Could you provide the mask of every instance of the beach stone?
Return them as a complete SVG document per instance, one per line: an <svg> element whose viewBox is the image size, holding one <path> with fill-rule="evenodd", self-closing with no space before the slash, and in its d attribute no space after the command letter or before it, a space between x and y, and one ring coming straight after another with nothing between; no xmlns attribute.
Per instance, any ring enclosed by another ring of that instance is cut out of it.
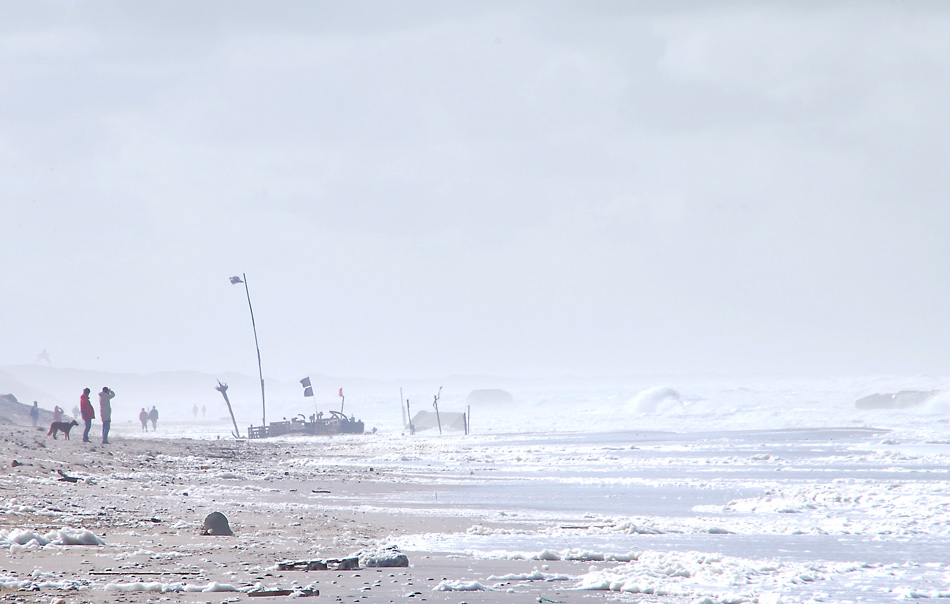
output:
<svg viewBox="0 0 950 604"><path fill-rule="evenodd" d="M211 512L205 519L200 531L201 534L206 535L229 536L234 536L228 521L225 515L219 512Z"/></svg>

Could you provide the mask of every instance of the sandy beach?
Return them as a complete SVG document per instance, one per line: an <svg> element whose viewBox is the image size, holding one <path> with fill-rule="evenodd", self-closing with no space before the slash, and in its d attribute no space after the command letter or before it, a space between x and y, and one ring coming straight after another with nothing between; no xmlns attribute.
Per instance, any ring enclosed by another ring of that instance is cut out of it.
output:
<svg viewBox="0 0 950 604"><path fill-rule="evenodd" d="M324 601L364 603L415 601L462 603L688 602L692 604L810 604L816 602L885 603L908 598L946 598L950 592L950 528L946 521L949 447L946 397L938 395L914 409L858 409L853 383L765 384L757 389L707 389L687 398L666 387L633 394L542 392L499 415L481 411L476 434L401 431L389 424L369 434L236 440L230 418L191 418L188 410L169 408L154 431L143 432L131 406L113 423L109 445L98 444L100 423L94 423L92 443L82 443L80 425L68 441L47 436L45 428L28 428L27 405L10 402L0 424L0 599L27 602L228 602L318 595ZM234 535L201 535L204 520L213 513L224 514ZM375 424L393 410L382 403L358 407ZM380 566L403 555L409 566ZM344 569L334 560L357 560L356 568ZM328 570L303 569L322 560ZM926 381L916 391L937 391Z"/></svg>
<svg viewBox="0 0 950 604"><path fill-rule="evenodd" d="M556 601L671 599L604 592L571 591L571 582L520 578L584 573L589 565L565 561L489 560L432 552L405 552L410 567L315 571L277 570L279 562L340 559L376 549L392 535L432 531L465 532L473 519L451 514L451 506L423 505L418 513L367 511L364 506L404 488L421 494L436 488L421 475L399 476L359 463L359 444L327 452L327 440L310 439L293 442L128 438L114 437L109 445L81 442L81 425L69 441L48 437L43 429L2 425L0 496L5 552L0 573L4 600L30 602L64 601L71 603L180 601L229 602L249 599L248 589L316 589L323 601L362 602L428 601L433 602L534 602L539 597ZM203 520L213 511L226 515L234 536L200 535Z"/></svg>

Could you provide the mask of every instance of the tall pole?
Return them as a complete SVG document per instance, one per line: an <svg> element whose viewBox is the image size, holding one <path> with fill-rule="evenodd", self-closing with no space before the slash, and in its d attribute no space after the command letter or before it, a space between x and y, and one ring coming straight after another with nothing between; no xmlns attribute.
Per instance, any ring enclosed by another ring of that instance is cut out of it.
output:
<svg viewBox="0 0 950 604"><path fill-rule="evenodd" d="M256 328L256 324L253 313L249 291L246 279L246 275L242 273L243 280L242 281L245 285L247 297L255 340L259 369L262 398L262 427L266 428L266 412L265 393L261 362L261 358ZM234 278L232 278L232 284L236 283L235 282Z"/></svg>

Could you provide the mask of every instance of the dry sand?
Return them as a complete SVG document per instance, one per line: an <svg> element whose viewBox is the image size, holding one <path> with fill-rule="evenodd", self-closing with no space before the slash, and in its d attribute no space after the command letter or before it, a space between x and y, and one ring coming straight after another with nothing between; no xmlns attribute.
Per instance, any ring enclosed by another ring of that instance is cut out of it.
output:
<svg viewBox="0 0 950 604"><path fill-rule="evenodd" d="M325 441L310 438L292 442L166 439L126 439L116 434L109 445L82 442L82 425L74 429L69 441L47 437L44 429L0 425L0 510L3 530L26 529L42 535L58 530L77 533L85 527L106 544L11 547L0 557L0 582L7 585L0 594L2 602L220 602L284 600L289 596L251 597L242 592L158 592L170 585L208 586L215 583L243 589L260 584L273 589L312 585L321 595L306 601L370 602L532 603L540 595L550 600L568 602L617 601L677 601L653 596L570 590L574 582L512 581L507 585L491 577L530 572L547 564L551 573L584 574L587 563L487 560L428 552L407 552L409 568L365 568L347 571L278 571L275 566L281 561L343 558L386 542L387 537L403 533L465 531L474 521L445 508L427 505L416 514L402 510L397 515L358 509L398 489L436 490L425 478L394 476L386 471L359 465L359 443L347 449L346 459L325 455ZM206 536L198 532L206 516L215 510L227 516L235 536ZM433 591L441 581L477 582L496 588L491 591ZM60 480L60 471L79 480L74 483Z"/></svg>

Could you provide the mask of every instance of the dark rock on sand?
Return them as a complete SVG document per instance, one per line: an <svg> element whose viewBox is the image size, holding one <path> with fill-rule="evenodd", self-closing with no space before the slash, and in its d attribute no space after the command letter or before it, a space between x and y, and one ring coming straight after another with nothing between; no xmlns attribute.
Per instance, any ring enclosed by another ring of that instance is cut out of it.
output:
<svg viewBox="0 0 950 604"><path fill-rule="evenodd" d="M199 533L204 535L227 536L233 536L233 532L230 527L227 517L219 512L211 512L205 519Z"/></svg>

